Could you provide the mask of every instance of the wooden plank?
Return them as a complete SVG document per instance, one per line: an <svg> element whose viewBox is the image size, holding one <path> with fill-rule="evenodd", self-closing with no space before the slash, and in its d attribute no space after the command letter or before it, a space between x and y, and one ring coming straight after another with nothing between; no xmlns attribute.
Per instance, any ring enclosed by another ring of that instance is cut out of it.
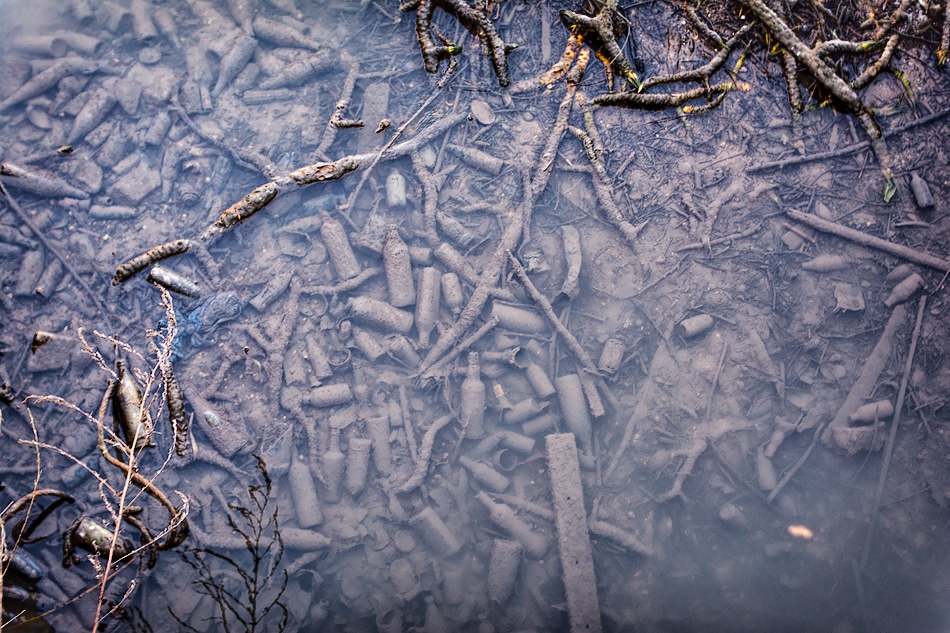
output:
<svg viewBox="0 0 950 633"><path fill-rule="evenodd" d="M554 505L558 548L560 558L572 633L600 633L602 629L594 568L575 436L571 433L550 434L546 438L546 455Z"/></svg>

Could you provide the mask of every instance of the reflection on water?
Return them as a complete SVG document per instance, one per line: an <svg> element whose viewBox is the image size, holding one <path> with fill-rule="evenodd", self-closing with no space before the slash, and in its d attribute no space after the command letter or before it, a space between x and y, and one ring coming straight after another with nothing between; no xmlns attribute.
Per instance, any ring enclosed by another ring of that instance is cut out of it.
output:
<svg viewBox="0 0 950 633"><path fill-rule="evenodd" d="M627 630L934 630L946 611L935 598L949 582L945 572L928 573L946 558L945 527L922 486L946 490L940 472L917 473L907 452L899 452L877 530L864 550L885 431L878 412L831 449L812 439L836 413L888 317L868 289L883 284L884 265L867 252L848 252L851 270L799 265L832 246L783 222L757 232L770 185L745 173L746 156L780 145L765 116L784 97L761 90L754 113L730 97L721 108L691 119L613 109L596 110L609 178L596 174L580 141L591 140L579 105L569 119L578 129L546 152L566 84L524 83L553 65L567 38L550 3L500 3L493 15L505 39L522 45L509 56L513 90L502 91L480 43L440 9L434 24L463 48L456 71L443 60L437 76L424 73L413 17L390 2L193 0L158 3L72 0L29 7L0 3L0 118L5 186L13 198L1 207L2 330L4 505L36 488L63 490L74 497L34 528L41 541L20 547L46 574L39 581L12 570L4 576L4 622L34 604L41 611L83 596L44 618L59 632L93 629L98 595L90 536L72 521L84 515L110 527L123 499L123 538L155 544L111 569L98 613L113 626L146 630L466 631ZM96 419L133 419L140 388L151 425L130 425L124 441L137 446L135 478L98 448ZM663 48L668 7L631 9L642 27L640 52ZM138 383L102 400L119 359ZM630 241L601 217L605 205L621 206ZM59 546L66 530L77 547L76 564L64 568ZM601 67L592 62L581 92L602 93ZM37 484L35 454L16 440L34 437L44 444ZM873 395L892 404L898 378L889 377ZM721 211L714 235L734 236L693 250ZM116 268L158 245L166 245L141 267ZM827 112L814 114L837 131L848 125ZM189 534L175 547L175 529L186 514ZM917 384L921 400L936 387L921 375ZM28 394L56 394L61 400L22 401ZM163 305L159 286L172 290L173 305ZM930 444L927 465L945 456ZM11 511L7 545L19 517Z"/></svg>

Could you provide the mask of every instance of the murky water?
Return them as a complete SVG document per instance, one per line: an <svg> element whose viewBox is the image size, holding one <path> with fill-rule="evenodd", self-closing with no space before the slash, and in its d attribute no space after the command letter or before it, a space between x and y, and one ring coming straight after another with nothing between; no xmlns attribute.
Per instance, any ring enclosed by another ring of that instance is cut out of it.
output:
<svg viewBox="0 0 950 633"><path fill-rule="evenodd" d="M898 174L917 169L937 199L905 229L900 219L916 213L908 190L886 206L880 171L862 154L754 174L750 167L798 155L776 64L754 47L738 76L751 91L697 115L603 107L585 119L584 100L575 98L564 139L557 142L558 105L566 113L574 90L588 100L606 91L602 64L592 59L580 87L535 79L557 62L569 36L551 2L501 2L491 13L509 53L510 90L499 86L488 48L439 8L433 15L441 36L464 47L453 63L438 61L438 74L426 74L411 12L393 2L186 0L0 4L0 157L10 198L0 203L0 375L6 387L0 453L4 506L34 489L54 489L72 497L33 527L19 549L37 558L43 579L4 574L3 623L92 631L99 616L111 630L427 631L945 630L949 587L943 331L947 304L938 291L921 314L926 316L886 485L878 488L890 412L820 438L882 345L880 371L858 400L896 404L920 294L895 309L886 277L903 260L810 230L784 215L791 208L831 218L942 257L950 175L941 120L891 141ZM710 58L675 10L660 4L623 8L636 34L645 77L690 69ZM120 537L149 544L104 574L82 548L63 566L63 533L85 542L73 521L85 515L109 529L128 505ZM152 426L151 441L135 443L112 419L140 417L104 400L118 360L139 385ZM806 113L802 140L809 155L863 140L848 117L826 109ZM888 129L948 106L931 65L905 60L921 112L902 110ZM140 445L133 458L148 495L97 447L98 417L105 442ZM872 106L902 102L900 81L885 75L867 91ZM6 524L7 548L26 510L11 512ZM141 267L118 267L162 244ZM921 268L928 291L941 274Z"/></svg>

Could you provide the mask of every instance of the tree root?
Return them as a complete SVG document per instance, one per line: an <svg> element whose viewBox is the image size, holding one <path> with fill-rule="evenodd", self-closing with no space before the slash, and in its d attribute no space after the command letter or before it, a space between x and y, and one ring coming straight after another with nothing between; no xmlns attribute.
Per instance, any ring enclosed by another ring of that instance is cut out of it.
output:
<svg viewBox="0 0 950 633"><path fill-rule="evenodd" d="M597 105L610 105L649 110L657 110L681 106L692 100L705 96L710 101L727 92L738 88L744 91L748 90L748 86L744 83L722 82L712 85L699 87L679 93L615 93L600 95L593 99L593 103Z"/></svg>
<svg viewBox="0 0 950 633"><path fill-rule="evenodd" d="M940 44L936 54L937 67L941 69L944 68L950 55L950 0L946 0L944 8L943 24Z"/></svg>
<svg viewBox="0 0 950 633"><path fill-rule="evenodd" d="M374 164L382 159L390 159L411 154L430 141L465 119L467 114L459 113L442 118L412 139L394 145L380 152L350 155L329 163L321 162L302 167L285 176L276 178L257 188L240 201L223 212L217 221L201 234L208 243L251 215L261 210L281 195L289 191L316 184L340 179L350 173ZM161 255L160 259L188 252L198 241L186 240L176 240L149 250L118 267L113 284L121 283L154 262L155 255Z"/></svg>
<svg viewBox="0 0 950 633"><path fill-rule="evenodd" d="M601 8L595 16L588 16L567 10L561 10L559 15L563 24L572 34L590 46L604 65L608 78L608 89L612 90L612 75L614 71L638 91L641 89L641 80L621 50L614 34L615 20L617 16L616 0L605 0Z"/></svg>
<svg viewBox="0 0 950 633"><path fill-rule="evenodd" d="M426 239L433 248L440 242L437 230L437 216L438 190L434 177L428 170L418 152L411 155L411 161L416 176L422 184L423 212L423 220Z"/></svg>
<svg viewBox="0 0 950 633"><path fill-rule="evenodd" d="M889 155L881 130L871 111L863 102L853 86L840 77L819 55L816 51L805 44L779 15L762 0L736 0L743 6L752 12L768 33L773 38L794 56L795 60L806 68L813 78L852 114L860 121L869 137L871 147L881 166L882 172L889 183L893 178ZM890 56L885 46L885 55ZM874 74L878 72L867 69Z"/></svg>
<svg viewBox="0 0 950 633"><path fill-rule="evenodd" d="M382 268L376 267L369 267L364 269L356 276L337 284L331 285L305 286L301 288L301 293L311 295L336 295L353 291L367 281L372 278L379 275L383 272Z"/></svg>
<svg viewBox="0 0 950 633"><path fill-rule="evenodd" d="M423 378L432 378L436 376L440 368L452 362L500 323L498 316L493 316L474 332L463 340L456 346L448 354L437 361L422 374Z"/></svg>
<svg viewBox="0 0 950 633"><path fill-rule="evenodd" d="M512 252L508 251L508 258L514 272L532 299L538 306L557 334L561 336L584 370L578 374L581 380L592 416L596 418L602 417L605 411L596 388L591 378L592 375L599 375L597 369L588 353L556 315L551 304L537 288L529 278L524 268Z"/></svg>
<svg viewBox="0 0 950 633"><path fill-rule="evenodd" d="M582 51L567 77L568 87L559 107L557 119L539 158L539 164L532 178L523 173L523 188L522 201L508 218L503 234L487 265L483 269L470 300L452 326L442 334L424 359L418 373L423 374L449 351L479 316L499 279L507 258L507 252L515 250L522 237L529 240L529 227L534 203L546 187L553 172L551 168L559 145L568 125L568 117L577 87L583 75L589 54L585 56Z"/></svg>
<svg viewBox="0 0 950 633"><path fill-rule="evenodd" d="M682 487L685 481L692 472L699 457L704 453L708 446L708 439L705 435L693 439L686 449L682 450L678 454L685 457L685 461L678 470L671 488L667 492L656 497L655 502L661 503L683 495L682 491Z"/></svg>
<svg viewBox="0 0 950 633"><path fill-rule="evenodd" d="M550 302L533 283L518 258L512 252L508 250L508 260L518 279L528 292L528 296L541 308L541 312L561 338L563 338L568 348L587 373L596 375L598 372L593 360L577 339L555 314Z"/></svg>
<svg viewBox="0 0 950 633"><path fill-rule="evenodd" d="M589 134L577 128L572 127L571 131L582 141L587 151L587 155L594 169L593 178L593 187L597 198L604 212L606 220L618 230L632 249L636 249L637 239L647 221L634 225L625 219L619 207L613 197L612 184L595 149L595 145ZM591 128L593 122L587 126Z"/></svg>
<svg viewBox="0 0 950 633"><path fill-rule="evenodd" d="M438 72L439 64L442 60L462 52L462 47L453 45L440 35L445 45L440 46L436 44L431 31L432 16L437 5L441 4L445 10L453 15L477 36L487 51L500 86L507 87L511 83L507 62L507 54L518 46L504 42L489 17L487 7L470 5L466 0L411 0L400 7L402 11L416 10L416 31L426 71L433 74Z"/></svg>

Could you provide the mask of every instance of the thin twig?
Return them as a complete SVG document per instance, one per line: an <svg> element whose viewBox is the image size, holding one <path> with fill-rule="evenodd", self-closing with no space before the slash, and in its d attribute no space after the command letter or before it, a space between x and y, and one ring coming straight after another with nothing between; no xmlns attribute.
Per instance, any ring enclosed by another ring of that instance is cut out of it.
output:
<svg viewBox="0 0 950 633"><path fill-rule="evenodd" d="M91 299L104 314L111 327L115 328L111 321L113 310L111 306L107 305L82 277L69 261L62 255L58 248L44 235L36 224L21 208L15 198L11 196L4 185L0 182L0 193L7 201L10 207L18 217L37 237L47 250L55 256L69 273L85 291L85 296Z"/></svg>
<svg viewBox="0 0 950 633"><path fill-rule="evenodd" d="M867 149L870 145L870 141L862 141L837 150L801 156L795 156L782 160L762 163L750 166L747 170L748 173L755 173L775 169L779 169L790 166L845 156ZM896 127L883 133L885 138L890 138L917 127L925 125L950 115L950 109L946 109Z"/></svg>
<svg viewBox="0 0 950 633"><path fill-rule="evenodd" d="M554 312L552 305L537 288L530 279L521 263L512 252L508 251L509 260L515 273L532 299L538 306L551 324L553 329L563 338L571 351L580 362L585 371L597 375L598 371L590 356L573 335L563 324Z"/></svg>
<svg viewBox="0 0 950 633"><path fill-rule="evenodd" d="M786 473L773 489L767 498L767 503L771 503L806 462L817 445L820 438L825 428L829 422L827 421L817 427L811 443L804 453Z"/></svg>
<svg viewBox="0 0 950 633"><path fill-rule="evenodd" d="M378 151L373 159L368 165L353 192L349 197L346 208L347 213L353 210L355 202L362 188L376 164L381 160L388 150L408 127L427 109L454 75L457 65L457 60L453 58L449 63L445 72L429 95L419 108L403 123L396 129L392 136L382 148ZM345 219L350 220L344 215Z"/></svg>
<svg viewBox="0 0 950 633"><path fill-rule="evenodd" d="M463 340L446 355L433 364L426 372L424 376L429 377L433 376L438 369L453 361L462 353L483 337L496 326L500 321L498 316L494 315L474 332Z"/></svg>

